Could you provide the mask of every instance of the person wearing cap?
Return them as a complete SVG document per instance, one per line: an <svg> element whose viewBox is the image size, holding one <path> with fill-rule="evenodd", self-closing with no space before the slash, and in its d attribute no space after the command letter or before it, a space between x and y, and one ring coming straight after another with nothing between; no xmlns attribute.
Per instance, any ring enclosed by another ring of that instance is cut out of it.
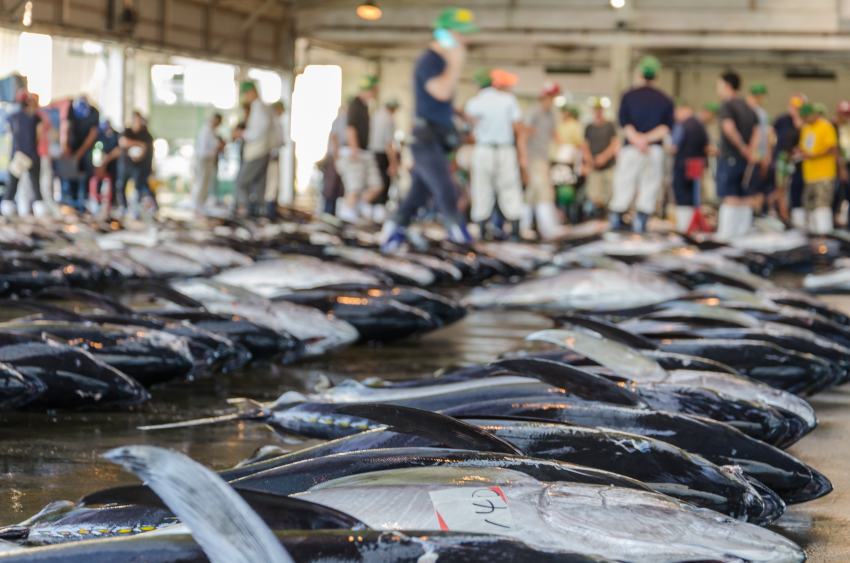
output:
<svg viewBox="0 0 850 563"><path fill-rule="evenodd" d="M579 119L579 111L577 107L573 105L566 105L561 108L560 117L556 129L557 141L558 145L565 145L580 150L584 140L584 129Z"/></svg>
<svg viewBox="0 0 850 563"><path fill-rule="evenodd" d="M337 211L337 216L345 221L354 222L360 218L371 219L371 202L380 195L382 188L382 180L375 156L369 149L371 120L370 118L369 103L377 96L378 76L370 75L360 79L358 92L348 105L346 127L346 144L341 150L337 167L342 177L345 188L345 194Z"/></svg>
<svg viewBox="0 0 850 563"><path fill-rule="evenodd" d="M693 108L688 103L681 103L676 109L676 133L673 137L674 159L673 165L672 184L676 209L675 214L676 230L681 233L686 233L689 229L694 215L696 179L689 176L688 171L689 162L696 160L702 161L704 167L709 153L710 142L707 130L702 121L695 116Z"/></svg>
<svg viewBox="0 0 850 563"><path fill-rule="evenodd" d="M717 195L721 202L719 211L716 236L719 240L729 241L746 234L752 226L753 212L751 205L751 180L757 172L759 161L759 153L760 133L758 127L758 116L739 94L741 83L740 76L733 71L726 71L717 79L717 92L722 102L718 116L721 128L720 151L718 158L716 175Z"/></svg>
<svg viewBox="0 0 850 563"><path fill-rule="evenodd" d="M490 69L477 69L473 75L473 80L480 90L483 89L488 88L492 86L491 71Z"/></svg>
<svg viewBox="0 0 850 563"><path fill-rule="evenodd" d="M775 174L775 189L771 197L771 204L775 204L778 209L780 218L791 223L795 228L806 229L806 214L802 204L803 181L800 163L794 159L793 155L799 142L800 129L804 123L799 115L799 108L807 101L805 95L797 94L790 98L787 111L776 119L773 124L775 140L773 159Z"/></svg>
<svg viewBox="0 0 850 563"><path fill-rule="evenodd" d="M214 113L206 121L199 132L195 144L195 173L191 196L191 204L196 214L201 215L211 190L216 180L218 164L218 156L223 148L217 135L217 131L222 123L222 114Z"/></svg>
<svg viewBox="0 0 850 563"><path fill-rule="evenodd" d="M243 106L247 107L247 117L244 130L237 136L242 142L242 162L236 180L233 213L237 214L244 205L249 216L255 217L259 215L261 204L264 200L273 131L273 120L270 108L261 100L256 84L252 81L245 81L240 84L240 100Z"/></svg>
<svg viewBox="0 0 850 563"><path fill-rule="evenodd" d="M286 132L284 125L285 105L279 100L270 105L272 121L270 137L270 159L267 174L266 187L264 197L266 218L273 219L277 217L277 205L281 182L280 155L286 141Z"/></svg>
<svg viewBox="0 0 850 563"><path fill-rule="evenodd" d="M609 206L611 227L619 230L623 225L622 216L634 205L636 212L632 227L635 232L645 232L649 217L654 213L662 187L664 163L663 141L671 132L674 122L674 105L672 99L654 86L662 64L656 57L646 56L639 61L639 68L642 83L624 94L620 104L619 121L624 133L625 141L619 153L615 170L614 191Z"/></svg>
<svg viewBox="0 0 850 563"><path fill-rule="evenodd" d="M460 138L454 124L453 102L466 58L466 35L477 31L472 11L460 8L450 8L442 11L434 23L433 38L428 47L416 62L413 75L414 125L411 148L414 164L411 174L411 185L394 218L385 223L381 238L383 252L395 252L408 238L407 228L416 214L431 200L443 219L450 242L468 244L472 242L463 217L458 211L458 191L451 173L448 155L459 146Z"/></svg>
<svg viewBox="0 0 850 563"><path fill-rule="evenodd" d="M397 99L391 98L385 102L372 118L369 145L369 150L373 153L382 181L381 190L372 201L373 207L373 219L377 222L383 222L385 211L385 206L387 202L392 181L397 174L399 163L399 156L395 140L396 126L394 117L399 105Z"/></svg>
<svg viewBox="0 0 850 563"><path fill-rule="evenodd" d="M119 146L121 150L121 159L119 163L118 179L116 183L116 199L122 212L129 208L126 196L126 187L129 180L133 180L138 206L146 205L152 211L156 206L155 197L149 186L149 181L153 168L153 137L148 129L147 120L139 111L133 111L131 125L123 131L119 139ZM134 215L139 213L135 210Z"/></svg>
<svg viewBox="0 0 850 563"><path fill-rule="evenodd" d="M528 160L526 194L526 202L533 211L539 236L544 240L554 238L559 234L560 228L555 201L555 194L551 177L550 151L556 138L556 119L553 111L554 100L562 91L557 83L546 83L540 92L537 103L526 115L524 124L526 131L524 137L526 146L525 150Z"/></svg>
<svg viewBox="0 0 850 563"><path fill-rule="evenodd" d="M119 135L109 120L105 119L101 124L97 143L100 149L101 156L100 161L90 181L89 188L89 198L102 204L102 208L108 213L115 202L119 163L121 156L121 149L119 145ZM107 193L102 193L104 183L107 187Z"/></svg>
<svg viewBox="0 0 850 563"><path fill-rule="evenodd" d="M486 227L497 204L505 219L511 223L513 238L518 239L522 212L522 184L520 171L526 167L524 132L522 126L522 114L516 97L511 90L519 81L515 74L496 68L491 73L492 86L484 89L466 103L464 113L473 124L473 134L475 142L470 171L471 219L479 224L482 237L486 234Z"/></svg>
<svg viewBox="0 0 850 563"><path fill-rule="evenodd" d="M773 190L774 175L771 169L772 158L771 135L771 125L768 113L764 106L764 100L768 93L767 88L763 83L753 83L750 88L746 101L758 117L759 143L757 148L759 163L758 168L753 175L752 187L754 202L753 208L761 213L765 200Z"/></svg>
<svg viewBox="0 0 850 563"><path fill-rule="evenodd" d="M57 170L61 179L61 203L66 206L79 212L85 211L89 180L93 173L92 152L99 133L100 115L98 109L91 105L85 95L81 95L72 102L63 122L61 133L63 158L66 164Z"/></svg>
<svg viewBox="0 0 850 563"><path fill-rule="evenodd" d="M593 121L585 127L583 147L583 166L587 184L587 197L593 206L595 216L597 212L603 213L607 208L613 192L614 170L616 163L616 156L620 148L620 143L615 125L605 117L605 109L601 100L595 99L593 105Z"/></svg>
<svg viewBox="0 0 850 563"><path fill-rule="evenodd" d="M12 141L8 180L0 205L0 214L7 217L14 215L18 209L15 201L20 180L26 175L30 181L34 202L32 206L33 213L38 217L44 216L48 212L42 200L40 185L40 167L41 163L38 153L38 147L42 131L42 121L34 98L25 90L19 90L16 99L19 105L18 110L10 114L7 119Z"/></svg>
<svg viewBox="0 0 850 563"><path fill-rule="evenodd" d="M802 164L802 173L804 182L803 201L807 216L809 229L814 234L827 234L833 230L833 221L832 204L837 175L838 138L834 126L818 112L814 104L804 103L799 110L799 114L803 121L798 148L798 154Z"/></svg>

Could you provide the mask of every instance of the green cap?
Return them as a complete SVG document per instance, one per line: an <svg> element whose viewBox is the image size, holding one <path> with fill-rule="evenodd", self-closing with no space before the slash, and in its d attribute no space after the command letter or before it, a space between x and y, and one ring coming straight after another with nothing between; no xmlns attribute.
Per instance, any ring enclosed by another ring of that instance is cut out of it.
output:
<svg viewBox="0 0 850 563"><path fill-rule="evenodd" d="M816 110L814 104L809 102L804 102L800 107L798 111L800 116L804 118L808 117L814 114Z"/></svg>
<svg viewBox="0 0 850 563"><path fill-rule="evenodd" d="M716 102L707 102L702 108L706 110L713 113L718 113L720 109L720 103Z"/></svg>
<svg viewBox="0 0 850 563"><path fill-rule="evenodd" d="M654 56L648 55L641 58L638 64L638 67L645 78L654 78L662 66L660 60Z"/></svg>
<svg viewBox="0 0 850 563"><path fill-rule="evenodd" d="M768 91L766 85L762 83L753 83L750 88L750 93L753 95L767 95Z"/></svg>
<svg viewBox="0 0 850 563"><path fill-rule="evenodd" d="M368 75L361 78L358 84L360 90L363 91L371 90L377 86L379 82L379 78L375 75Z"/></svg>
<svg viewBox="0 0 850 563"><path fill-rule="evenodd" d="M486 88L492 85L492 80L490 76L490 70L486 69L478 69L473 76L473 81L481 88Z"/></svg>
<svg viewBox="0 0 850 563"><path fill-rule="evenodd" d="M462 33L472 33L478 31L478 27L474 24L474 15L471 10L463 8L447 8L440 13L433 25L435 29L445 29Z"/></svg>
<svg viewBox="0 0 850 563"><path fill-rule="evenodd" d="M256 83L253 81L242 81L239 86L239 93L244 94L250 91L256 91Z"/></svg>

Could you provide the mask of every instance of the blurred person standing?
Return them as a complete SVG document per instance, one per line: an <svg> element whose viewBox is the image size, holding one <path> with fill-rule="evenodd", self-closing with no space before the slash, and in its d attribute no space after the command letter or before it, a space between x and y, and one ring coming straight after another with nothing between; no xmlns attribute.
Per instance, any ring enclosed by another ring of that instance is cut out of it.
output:
<svg viewBox="0 0 850 563"><path fill-rule="evenodd" d="M753 212L751 205L751 184L760 160L758 149L760 142L759 121L756 113L739 94L741 82L740 76L732 71L726 71L717 79L717 92L722 102L718 116L721 129L721 141L717 169L717 194L721 202L718 215L717 238L723 241L729 241L746 234L752 226Z"/></svg>
<svg viewBox="0 0 850 563"><path fill-rule="evenodd" d="M266 218L273 219L278 216L277 205L281 182L281 172L280 161L281 151L286 143L286 132L284 128L285 105L280 100L271 105L273 123L270 144L270 160L267 173L266 189L264 196Z"/></svg>
<svg viewBox="0 0 850 563"><path fill-rule="evenodd" d="M242 142L241 152L242 156L241 166L236 178L233 211L234 215L238 213L241 206L245 207L248 217L259 217L260 206L265 196L268 166L270 159L270 143L272 135L273 119L269 108L260 98L256 84L252 81L245 81L240 84L240 102L247 107L247 116L244 130L238 132L238 137Z"/></svg>
<svg viewBox="0 0 850 563"><path fill-rule="evenodd" d="M620 143L615 125L605 117L605 111L601 101L597 98L593 105L593 121L586 126L584 134L583 151L583 174L586 178L586 194L593 207L593 217L599 216L604 213L607 208L613 193L614 169L616 162L616 156L620 148Z"/></svg>
<svg viewBox="0 0 850 563"><path fill-rule="evenodd" d="M674 121L674 106L672 100L654 85L662 64L655 57L647 56L639 61L641 84L625 93L622 98L619 113L619 121L624 133L625 143L618 155L614 179L614 191L609 205L611 229L621 229L623 225L622 215L634 204L636 212L632 227L635 232L645 233L649 217L654 213L662 186L664 166L663 140L670 134Z"/></svg>
<svg viewBox="0 0 850 563"><path fill-rule="evenodd" d="M413 92L415 103L415 117L411 151L414 161L411 187L401 204L393 220L386 222L382 234L382 251L395 252L408 238L407 228L417 212L431 200L443 218L450 241L459 244L468 244L472 242L463 217L457 210L458 193L450 168L448 154L459 146L460 138L453 122L454 113L453 102L466 57L465 35L477 31L472 11L460 8L450 8L442 11L434 23L433 39L414 65Z"/></svg>
<svg viewBox="0 0 850 563"><path fill-rule="evenodd" d="M836 113L836 125L839 147L838 172L839 182L837 198L834 204L834 210L837 220L841 210L841 206L845 200L850 204L850 101L844 99L838 103ZM848 205L847 214L843 220L845 228L850 229L850 205ZM836 225L840 224L840 221L836 221Z"/></svg>
<svg viewBox="0 0 850 563"><path fill-rule="evenodd" d="M98 138L101 154L101 159L90 181L89 188L89 200L100 203L102 209L108 213L115 203L119 163L122 151L119 145L119 135L108 119L102 121ZM107 185L107 192L103 193L103 185Z"/></svg>
<svg viewBox="0 0 850 563"><path fill-rule="evenodd" d="M191 204L196 215L201 215L217 176L218 164L218 158L223 147L217 135L217 131L223 120L221 113L214 113L204 124L198 134L195 144L195 173L191 196Z"/></svg>
<svg viewBox="0 0 850 563"><path fill-rule="evenodd" d="M802 173L804 182L803 201L807 216L809 231L815 234L829 234L833 229L832 202L838 174L838 137L835 127L816 110L814 104L806 103L799 108L799 115L803 120L798 149L799 156L802 162Z"/></svg>
<svg viewBox="0 0 850 563"><path fill-rule="evenodd" d="M81 95L72 102L62 126L61 136L63 158L56 164L62 187L60 203L79 212L85 212L88 185L93 172L92 152L99 133L100 115L98 110L90 104L85 95Z"/></svg>
<svg viewBox="0 0 850 563"><path fill-rule="evenodd" d="M806 101L805 96L799 94L791 97L789 101L787 112L779 116L773 123L773 130L776 139L773 158L775 173L775 189L771 198L778 208L780 217L786 222L790 220L791 225L796 228L806 229L806 212L802 205L803 180L801 164L793 157L800 140L800 130L803 124L802 120L799 114L799 109Z"/></svg>
<svg viewBox="0 0 850 563"><path fill-rule="evenodd" d="M32 190L33 199L32 210L34 215L41 217L47 214L47 209L42 199L40 184L40 175L41 163L38 152L38 148L42 132L42 119L39 114L36 99L25 90L19 90L16 99L19 105L18 110L10 114L7 118L12 140L10 163L8 170L8 182L0 206L0 214L5 217L14 216L18 210L16 203L16 198L20 181L25 175L29 178Z"/></svg>
<svg viewBox="0 0 850 563"><path fill-rule="evenodd" d="M377 76L369 75L360 80L358 93L348 105L346 124L346 144L340 151L340 157L337 163L337 168L342 176L345 187L345 194L342 199L341 205L337 211L337 216L344 221L355 222L361 217L368 218L371 214L370 202L380 194L382 187L382 179L373 153L369 150L371 121L368 103L377 97L378 83Z"/></svg>
<svg viewBox="0 0 850 563"><path fill-rule="evenodd" d="M538 102L528 113L525 119L526 134L525 139L528 162L527 171L526 201L533 211L539 236L544 240L556 237L559 233L560 227L555 201L555 194L551 174L550 152L556 139L556 118L554 112L554 100L562 91L557 83L548 83L543 86L538 98Z"/></svg>
<svg viewBox="0 0 850 563"><path fill-rule="evenodd" d="M688 168L694 160L700 160L704 169L710 149L710 142L708 133L702 121L696 117L692 107L687 104L681 104L676 110L676 118L677 124L676 133L673 137L673 143L675 152L674 158L672 184L676 206L675 217L677 232L685 233L689 230L694 214L696 203L696 179L690 177Z"/></svg>
<svg viewBox="0 0 850 563"><path fill-rule="evenodd" d="M340 106L337 115L331 125L328 142L327 152L324 161L323 174L322 198L323 202L322 212L332 215L336 215L337 200L344 194L344 187L341 176L335 164L339 160L342 147L346 145L346 138L347 102Z"/></svg>
<svg viewBox="0 0 850 563"><path fill-rule="evenodd" d="M762 82L751 85L746 101L756 114L758 119L759 141L757 148L758 165L753 175L753 206L756 212L761 213L764 209L766 200L773 191L775 176L772 172L772 130L769 115L764 106L765 99L768 94L767 88Z"/></svg>
<svg viewBox="0 0 850 563"><path fill-rule="evenodd" d="M521 170L526 169L527 162L521 112L516 96L511 92L518 80L515 74L495 68L491 73L492 86L482 90L467 102L464 113L472 120L475 145L471 165L471 219L479 224L481 235L485 236L487 226L497 203L504 218L511 223L513 239L518 239L520 234L520 220L522 213L522 189Z"/></svg>
<svg viewBox="0 0 850 563"><path fill-rule="evenodd" d="M385 207L388 202L390 187L394 178L397 174L399 166L399 156L395 141L396 126L394 117L399 105L398 100L390 99L372 116L369 144L369 150L374 156L382 181L382 189L371 202L373 206L371 219L381 224L385 218Z"/></svg>
<svg viewBox="0 0 850 563"><path fill-rule="evenodd" d="M121 215L129 208L126 196L126 187L129 180L133 180L139 207L146 206L153 211L156 206L155 198L149 186L149 180L152 172L153 156L153 138L148 129L146 118L138 111L133 111L131 125L123 131L119 140L121 151L118 179L116 186L116 197ZM134 217L139 215L139 208L133 212Z"/></svg>

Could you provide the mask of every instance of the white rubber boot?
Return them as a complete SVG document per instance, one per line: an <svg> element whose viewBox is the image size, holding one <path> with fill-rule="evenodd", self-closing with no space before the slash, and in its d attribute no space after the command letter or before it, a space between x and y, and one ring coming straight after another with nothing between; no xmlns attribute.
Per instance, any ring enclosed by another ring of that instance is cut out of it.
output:
<svg viewBox="0 0 850 563"><path fill-rule="evenodd" d="M680 233L685 233L687 232L693 218L694 208L690 206L676 206L675 219L676 231Z"/></svg>
<svg viewBox="0 0 850 563"><path fill-rule="evenodd" d="M0 204L0 214L4 217L14 217L17 211L17 207L14 201L4 200Z"/></svg>
<svg viewBox="0 0 850 563"><path fill-rule="evenodd" d="M339 207L337 211L337 216L340 220L352 223L356 223L358 219L357 209L348 205L343 201L339 201Z"/></svg>
<svg viewBox="0 0 850 563"><path fill-rule="evenodd" d="M49 215L50 211L47 205L44 201L35 201L32 205L32 210L34 217L39 218L47 217Z"/></svg>
<svg viewBox="0 0 850 563"><path fill-rule="evenodd" d="M22 217L30 216L31 212L31 208L30 203L28 198L19 196L17 199L17 214Z"/></svg>
<svg viewBox="0 0 850 563"><path fill-rule="evenodd" d="M807 214L805 208L793 208L791 211L791 223L793 228L802 230L806 230L807 226Z"/></svg>
<svg viewBox="0 0 850 563"><path fill-rule="evenodd" d="M815 234L823 235L831 233L833 230L833 218L832 209L828 207L819 207L814 210L812 214L814 229L811 231Z"/></svg>
<svg viewBox="0 0 850 563"><path fill-rule="evenodd" d="M733 224L735 226L734 237L737 238L745 236L750 232L753 222L753 209L748 205L747 205L737 207L736 212L735 220Z"/></svg>
<svg viewBox="0 0 850 563"><path fill-rule="evenodd" d="M557 211L553 203L541 203L536 205L534 210L536 218L538 232L543 240L550 240L558 236L561 226L558 221Z"/></svg>
<svg viewBox="0 0 850 563"><path fill-rule="evenodd" d="M716 239L723 242L728 242L734 237L735 206L721 204L718 213L718 217L717 230L715 236Z"/></svg>
<svg viewBox="0 0 850 563"><path fill-rule="evenodd" d="M535 214L535 208L528 204L523 204L522 212L520 220L520 228L522 232L532 231ZM540 204L536 205L539 207Z"/></svg>

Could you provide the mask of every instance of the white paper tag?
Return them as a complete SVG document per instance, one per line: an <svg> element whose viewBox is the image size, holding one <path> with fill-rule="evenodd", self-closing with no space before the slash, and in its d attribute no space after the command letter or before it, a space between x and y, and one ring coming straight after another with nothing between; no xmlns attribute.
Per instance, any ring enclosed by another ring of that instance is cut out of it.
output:
<svg viewBox="0 0 850 563"><path fill-rule="evenodd" d="M433 491L429 493L440 529L446 531L459 531L489 533L509 533L514 531L514 524L507 496L501 488L497 486L489 487L462 487Z"/></svg>

